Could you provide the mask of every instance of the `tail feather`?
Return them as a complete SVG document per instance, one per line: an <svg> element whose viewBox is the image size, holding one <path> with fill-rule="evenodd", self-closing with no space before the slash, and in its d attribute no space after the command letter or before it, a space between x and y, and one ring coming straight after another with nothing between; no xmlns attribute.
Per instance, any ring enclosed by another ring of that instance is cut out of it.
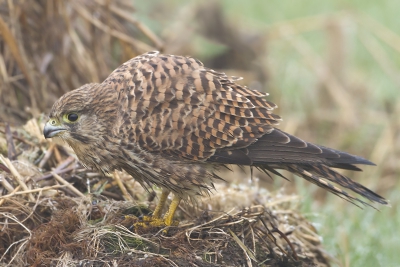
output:
<svg viewBox="0 0 400 267"><path fill-rule="evenodd" d="M331 168L345 169L355 171L362 171L359 167L354 165L376 165L368 160L358 156L349 154L345 152L326 147L313 144L275 128L274 130L267 133L246 147L236 148L234 147L217 150L213 156L208 159L208 161L222 164L236 164L246 166L254 166L266 173L271 173L286 178L276 170L284 169L296 174L313 183L353 203L369 204L352 196L342 189L348 189L361 196L371 201L385 205L389 205L389 201L385 199L362 185L335 171Z"/></svg>
<svg viewBox="0 0 400 267"><path fill-rule="evenodd" d="M343 187L349 189L358 194L372 201L377 202L381 204L388 204L387 200L386 200L371 190L362 185L339 173L335 171L324 165L317 165L315 166L306 166L308 171L320 177L323 177L334 183L338 184Z"/></svg>
<svg viewBox="0 0 400 267"><path fill-rule="evenodd" d="M296 174L302 177L308 181L315 184L320 187L323 188L332 193L347 201L348 201L357 206L360 207L357 203L361 203L361 204L373 207L373 206L368 203L361 200L349 194L345 191L338 187L328 182L324 179L314 174L303 169L297 165L287 165L287 170Z"/></svg>
<svg viewBox="0 0 400 267"><path fill-rule="evenodd" d="M373 202L376 202L385 205L389 205L389 202L385 199L369 189L358 183L322 164L316 165L286 164L272 169L284 169L300 176L310 182L315 184L320 187L325 189L338 196L358 206L357 203L373 207L372 205L358 198L351 195L347 192L333 184L338 184L344 188L348 189L361 196ZM265 171L271 171L271 166L264 166L266 165L257 167Z"/></svg>

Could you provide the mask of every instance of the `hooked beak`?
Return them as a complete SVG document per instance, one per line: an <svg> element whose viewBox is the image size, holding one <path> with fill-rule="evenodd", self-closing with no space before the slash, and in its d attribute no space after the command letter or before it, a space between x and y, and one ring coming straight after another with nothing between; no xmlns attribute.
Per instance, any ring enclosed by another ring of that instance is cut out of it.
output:
<svg viewBox="0 0 400 267"><path fill-rule="evenodd" d="M43 132L44 134L44 136L47 140L47 138L51 138L64 131L67 130L67 129L60 125L53 125L49 123L53 120L49 120L45 125Z"/></svg>

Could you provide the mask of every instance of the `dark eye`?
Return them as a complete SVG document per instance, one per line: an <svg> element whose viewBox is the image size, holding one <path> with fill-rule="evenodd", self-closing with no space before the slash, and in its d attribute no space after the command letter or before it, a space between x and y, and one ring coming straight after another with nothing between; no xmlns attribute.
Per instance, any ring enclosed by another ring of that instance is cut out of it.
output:
<svg viewBox="0 0 400 267"><path fill-rule="evenodd" d="M67 119L72 122L74 122L78 119L78 115L74 113L71 113L67 115Z"/></svg>

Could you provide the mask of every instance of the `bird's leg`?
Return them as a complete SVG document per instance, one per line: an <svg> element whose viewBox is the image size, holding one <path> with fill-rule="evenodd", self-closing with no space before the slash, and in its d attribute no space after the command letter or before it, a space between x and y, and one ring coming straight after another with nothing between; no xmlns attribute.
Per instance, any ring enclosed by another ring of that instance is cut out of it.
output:
<svg viewBox="0 0 400 267"><path fill-rule="evenodd" d="M173 217L177 208L178 208L180 202L182 198L177 195L174 195L174 197L171 203L167 212L164 216L164 224L168 226L175 225L179 222L173 221Z"/></svg>
<svg viewBox="0 0 400 267"><path fill-rule="evenodd" d="M160 197L160 199L153 213L152 217L155 218L161 218L161 213L166 201L168 196L170 192L170 190L164 188Z"/></svg>
<svg viewBox="0 0 400 267"><path fill-rule="evenodd" d="M149 226L154 227L163 227L167 226L178 225L178 221L173 221L173 217L178 206L181 200L180 196L175 195L166 213L162 219L161 216L161 212L171 190L163 189L160 199L154 211L152 216L145 216L138 222L133 225L136 227L141 227L145 228Z"/></svg>

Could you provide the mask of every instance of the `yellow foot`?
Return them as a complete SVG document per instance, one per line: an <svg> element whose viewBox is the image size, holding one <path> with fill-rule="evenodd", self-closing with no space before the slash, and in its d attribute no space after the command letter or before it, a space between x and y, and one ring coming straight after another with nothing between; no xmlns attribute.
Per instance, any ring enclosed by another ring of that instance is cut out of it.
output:
<svg viewBox="0 0 400 267"><path fill-rule="evenodd" d="M138 222L134 223L134 225L135 229L139 227L145 228L148 227L161 227L172 226L176 226L180 223L177 221L168 221L167 219L163 218L158 218L150 216L143 216L143 218L140 218Z"/></svg>
<svg viewBox="0 0 400 267"><path fill-rule="evenodd" d="M179 196L175 195L168 210L162 219L161 216L161 212L164 205L167 199L168 194L170 190L164 189L161 196L160 201L155 210L152 216L143 216L139 218L135 216L130 215L126 215L122 223L124 226L128 227L127 224L134 227L136 231L137 230L142 229L157 228L161 228L171 226L177 226L180 222L172 220L178 206L181 200ZM163 231L166 232L166 230Z"/></svg>

